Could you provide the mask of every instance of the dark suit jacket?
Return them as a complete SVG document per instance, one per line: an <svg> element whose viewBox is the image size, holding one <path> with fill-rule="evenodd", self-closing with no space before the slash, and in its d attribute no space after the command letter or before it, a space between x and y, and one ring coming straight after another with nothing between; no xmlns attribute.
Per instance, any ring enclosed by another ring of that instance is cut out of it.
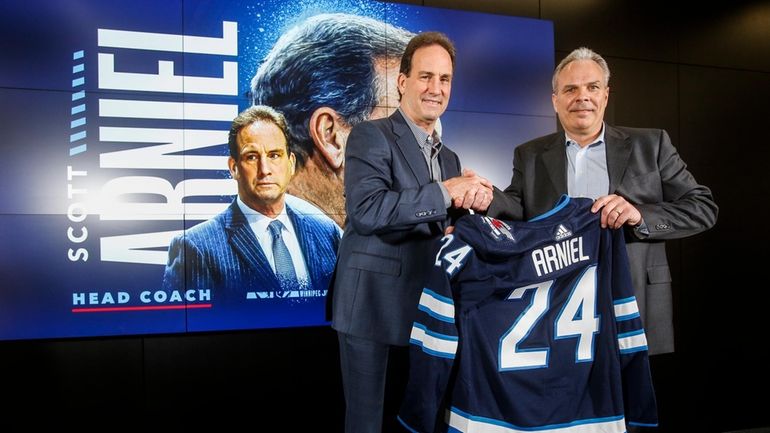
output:
<svg viewBox="0 0 770 433"><path fill-rule="evenodd" d="M168 290L190 290L211 289L213 303L245 304L247 291L279 291L281 286L246 219L235 200L226 210L214 217L189 229L172 240L169 251L169 257L164 276L164 287ZM334 267L341 230L334 222L315 207L301 199L287 195L286 200L287 213L292 222L307 266L311 289L327 290Z"/></svg>
<svg viewBox="0 0 770 433"><path fill-rule="evenodd" d="M347 223L340 247L333 289L332 326L338 331L388 344L407 345L423 281L435 258L435 241L443 236L443 231L452 216L448 213L439 184L431 181L427 165L412 132L401 113L397 111L388 118L360 123L353 128L347 141L345 175ZM460 176L460 163L456 154L443 145L439 158L443 179Z"/></svg>
<svg viewBox="0 0 770 433"><path fill-rule="evenodd" d="M609 192L622 196L639 209L650 234L641 240L633 229L626 227L627 249L636 296L647 335L650 354L674 351L673 310L670 273L663 240L681 238L701 232L713 226L717 220L718 209L708 188L697 183L680 158L667 133L662 130L605 126L607 164L609 175ZM564 132L558 132L518 146L514 152L514 165L511 185L502 193L497 190L488 214L493 217L516 220L529 219L550 210L561 195L567 193L567 162Z"/></svg>

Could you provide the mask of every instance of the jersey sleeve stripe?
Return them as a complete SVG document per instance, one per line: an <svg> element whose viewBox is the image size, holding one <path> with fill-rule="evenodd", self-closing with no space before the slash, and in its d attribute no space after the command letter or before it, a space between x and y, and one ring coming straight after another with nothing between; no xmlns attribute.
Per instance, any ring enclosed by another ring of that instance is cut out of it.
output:
<svg viewBox="0 0 770 433"><path fill-rule="evenodd" d="M562 424L554 424L537 428L525 427L520 427L500 420L470 415L452 406L448 416L448 422L451 428L456 429L451 431L482 433L530 433L534 431L538 433L588 433L600 431L607 433L622 433L626 432L625 419L622 415L613 417L584 419Z"/></svg>
<svg viewBox="0 0 770 433"><path fill-rule="evenodd" d="M640 316L638 306L635 297L631 297L622 299L614 301L614 310L617 321L629 320Z"/></svg>
<svg viewBox="0 0 770 433"><path fill-rule="evenodd" d="M643 330L637 330L635 331L629 332L618 335L618 342L621 354L633 353L638 351L647 350L647 343L646 336Z"/></svg>
<svg viewBox="0 0 770 433"><path fill-rule="evenodd" d="M431 290L426 288L424 288L419 301L418 309L425 312L431 316L439 320L450 323L454 323L454 317L455 313L453 301L449 298L439 295Z"/></svg>
<svg viewBox="0 0 770 433"><path fill-rule="evenodd" d="M434 318L438 320L452 324L454 324L454 318L445 316L437 313L429 308L421 304L421 305L418 306L418 309L424 312Z"/></svg>
<svg viewBox="0 0 770 433"><path fill-rule="evenodd" d="M429 331L424 325L414 322L410 337L410 343L421 347L423 351L429 355L453 359L457 349L459 337L442 334Z"/></svg>
<svg viewBox="0 0 770 433"><path fill-rule="evenodd" d="M638 312L630 314L621 316L616 316L616 321L618 322L630 320L635 319L641 317L639 313Z"/></svg>

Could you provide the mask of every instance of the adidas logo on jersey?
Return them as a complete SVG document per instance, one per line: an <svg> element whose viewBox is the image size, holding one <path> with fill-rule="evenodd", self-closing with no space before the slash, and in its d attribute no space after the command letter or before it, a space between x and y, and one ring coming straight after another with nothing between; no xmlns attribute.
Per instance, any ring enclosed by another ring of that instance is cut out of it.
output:
<svg viewBox="0 0 770 433"><path fill-rule="evenodd" d="M555 235L555 240L559 241L560 240L564 239L573 235L573 233L562 224L559 224L559 225L556 230Z"/></svg>

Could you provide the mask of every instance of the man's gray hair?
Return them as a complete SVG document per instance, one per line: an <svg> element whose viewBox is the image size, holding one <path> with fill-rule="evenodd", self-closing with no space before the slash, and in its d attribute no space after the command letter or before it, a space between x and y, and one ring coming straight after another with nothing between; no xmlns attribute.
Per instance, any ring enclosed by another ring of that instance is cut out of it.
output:
<svg viewBox="0 0 770 433"><path fill-rule="evenodd" d="M552 90L555 95L557 91L557 75L570 63L579 60L591 60L598 64L602 69L604 77L604 85L607 86L609 84L610 72L608 65L602 56L590 49L585 47L581 47L574 50L559 63L554 72L552 79Z"/></svg>

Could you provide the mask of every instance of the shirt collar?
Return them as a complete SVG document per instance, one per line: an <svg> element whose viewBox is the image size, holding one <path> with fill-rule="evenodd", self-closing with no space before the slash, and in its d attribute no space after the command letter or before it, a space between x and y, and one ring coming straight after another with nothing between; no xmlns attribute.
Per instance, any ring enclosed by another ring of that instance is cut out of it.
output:
<svg viewBox="0 0 770 433"><path fill-rule="evenodd" d="M251 208L241 200L239 195L236 200L241 211L246 218L249 225L258 236L263 233L267 232L269 224L276 219L282 222L286 229L293 233L293 227L286 211L286 206L284 203L284 207L279 215L275 218L271 218Z"/></svg>
<svg viewBox="0 0 770 433"><path fill-rule="evenodd" d="M428 133L413 122L403 111L400 106L398 109L401 114L406 121L415 138L420 146L421 147L427 146L426 140L428 136ZM441 138L435 127L432 135L433 139L433 147L436 148L440 147L441 143Z"/></svg>
<svg viewBox="0 0 770 433"><path fill-rule="evenodd" d="M605 125L603 121L601 131L599 135L594 142L585 147L591 147L596 146L600 144L605 143ZM579 146L576 141L572 139L568 136L565 131L565 144L568 148L571 145Z"/></svg>

